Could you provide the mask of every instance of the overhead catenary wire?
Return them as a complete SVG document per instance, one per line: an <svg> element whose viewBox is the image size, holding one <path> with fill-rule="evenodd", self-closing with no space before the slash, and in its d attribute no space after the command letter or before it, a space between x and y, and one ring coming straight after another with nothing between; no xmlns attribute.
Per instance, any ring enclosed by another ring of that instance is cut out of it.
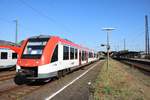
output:
<svg viewBox="0 0 150 100"><path fill-rule="evenodd" d="M14 23L16 20L15 19L9 20L8 20L4 18L0 17L0 22L5 23L9 25L11 25L12 28L12 24L14 27ZM17 26L19 26L19 29L17 33L19 36L21 31L23 28L25 30L29 30L21 24L19 23L17 23ZM16 40L15 40L16 42L18 41ZM19 33L19 31L20 31L20 32ZM16 33L16 32L15 31L15 33ZM15 37L16 37L16 36L15 35Z"/></svg>
<svg viewBox="0 0 150 100"><path fill-rule="evenodd" d="M141 44L138 46L137 45L136 41L139 41L140 38L140 40L143 39L144 41L144 34L145 36L144 32L145 31L141 32L140 32L134 35L135 36L130 39L131 40L133 41L128 43L129 39L128 37L124 38L125 40L126 38L126 44L124 45L126 45L126 49L129 49L127 47L137 47L137 49L138 51L139 48L138 47L141 46ZM123 47L124 43L120 41L116 41L116 43L111 43L114 44L113 46L115 50L119 51L120 50L124 50L120 48L125 48ZM144 51L144 48L140 48L140 49L143 49ZM144 43L144 42L143 41L143 43ZM131 44L130 45L130 43L131 43Z"/></svg>
<svg viewBox="0 0 150 100"><path fill-rule="evenodd" d="M29 28L27 26L26 28L24 24L21 24L21 22L19 20L18 27L19 25L18 36L21 35L22 35L24 29L25 30L29 32ZM14 27L14 20L16 19L13 19L9 20L2 17L0 17L0 25L1 23L1 22L6 24L11 25L12 28L12 24ZM19 38L19 40L20 40L20 39Z"/></svg>
<svg viewBox="0 0 150 100"><path fill-rule="evenodd" d="M13 22L11 21L9 21L1 17L0 16L0 21L1 21L8 24L13 24Z"/></svg>
<svg viewBox="0 0 150 100"><path fill-rule="evenodd" d="M141 49L138 47L143 46L136 43L137 40L139 43L139 38L142 39L143 39L143 45L144 43L144 34L145 36L144 32L145 31L141 32L140 32L134 36L134 39L133 37L131 44L132 42L132 46L130 43L128 46L130 45L132 47L137 47L133 49L135 49L135 50L139 49L140 51L145 49L142 47ZM142 42L142 41L141 40L141 42Z"/></svg>
<svg viewBox="0 0 150 100"><path fill-rule="evenodd" d="M70 31L71 30L67 28L69 27L65 27L67 26L57 21L53 18L40 11L32 6L24 0L19 0L22 4L29 8L36 13L42 17L50 21L51 22L55 23L56 25L66 30L66 31Z"/></svg>

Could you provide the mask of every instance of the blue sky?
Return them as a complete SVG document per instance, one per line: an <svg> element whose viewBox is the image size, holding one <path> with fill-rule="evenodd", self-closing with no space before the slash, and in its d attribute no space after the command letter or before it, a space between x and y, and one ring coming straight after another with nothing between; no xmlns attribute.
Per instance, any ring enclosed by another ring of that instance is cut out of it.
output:
<svg viewBox="0 0 150 100"><path fill-rule="evenodd" d="M0 40L15 41L15 23L12 21L17 18L19 22L19 32L18 36L20 41L28 37L41 34L50 35L55 35L59 36L63 38L68 38L76 43L81 44L90 48L93 48L97 50L105 50L105 48L99 45L106 42L106 33L101 29L104 27L112 27L116 28L110 35L110 42L112 50L123 50L123 40L126 39L126 48L130 50L144 50L144 17L146 14L150 16L150 0L0 0Z"/></svg>

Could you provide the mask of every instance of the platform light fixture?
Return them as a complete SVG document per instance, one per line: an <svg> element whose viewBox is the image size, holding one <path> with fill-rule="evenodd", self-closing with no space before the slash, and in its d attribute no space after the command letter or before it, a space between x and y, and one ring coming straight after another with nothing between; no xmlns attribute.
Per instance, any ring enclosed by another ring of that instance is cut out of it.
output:
<svg viewBox="0 0 150 100"><path fill-rule="evenodd" d="M109 63L109 52L110 48L109 41L109 33L110 33L114 30L116 29L114 28L102 28L102 31L106 31L107 35L107 44L105 45L100 45L102 46L106 46L107 50L107 69L108 71Z"/></svg>

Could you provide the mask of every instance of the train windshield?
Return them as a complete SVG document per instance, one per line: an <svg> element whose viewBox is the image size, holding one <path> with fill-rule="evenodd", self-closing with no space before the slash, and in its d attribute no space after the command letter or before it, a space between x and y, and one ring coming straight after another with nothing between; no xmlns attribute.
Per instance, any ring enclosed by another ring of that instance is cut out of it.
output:
<svg viewBox="0 0 150 100"><path fill-rule="evenodd" d="M43 52L45 46L48 41L48 39L29 39L29 41L27 43L25 48L24 49L22 56L22 58L29 59L40 59Z"/></svg>

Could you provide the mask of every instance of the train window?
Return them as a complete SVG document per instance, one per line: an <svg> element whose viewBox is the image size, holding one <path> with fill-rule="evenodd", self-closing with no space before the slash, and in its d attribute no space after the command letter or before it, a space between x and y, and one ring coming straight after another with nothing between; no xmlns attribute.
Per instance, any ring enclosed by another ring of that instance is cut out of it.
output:
<svg viewBox="0 0 150 100"><path fill-rule="evenodd" d="M92 58L93 56L92 52L89 52L89 58Z"/></svg>
<svg viewBox="0 0 150 100"><path fill-rule="evenodd" d="M58 61L58 45L57 45L53 53L51 61L52 62Z"/></svg>
<svg viewBox="0 0 150 100"><path fill-rule="evenodd" d="M75 59L77 59L78 51L79 50L75 49Z"/></svg>
<svg viewBox="0 0 150 100"><path fill-rule="evenodd" d="M84 51L82 51L82 62L84 59Z"/></svg>
<svg viewBox="0 0 150 100"><path fill-rule="evenodd" d="M68 60L69 58L69 47L67 46L63 46L63 60Z"/></svg>
<svg viewBox="0 0 150 100"><path fill-rule="evenodd" d="M70 59L74 59L74 48L70 47Z"/></svg>
<svg viewBox="0 0 150 100"><path fill-rule="evenodd" d="M21 57L27 59L40 59L44 49L49 39L47 38L41 38L43 39L39 38L37 39L29 39L24 49L23 53Z"/></svg>
<svg viewBox="0 0 150 100"><path fill-rule="evenodd" d="M89 59L90 57L90 51L89 53Z"/></svg>
<svg viewBox="0 0 150 100"><path fill-rule="evenodd" d="M12 53L12 59L17 59L17 53Z"/></svg>
<svg viewBox="0 0 150 100"><path fill-rule="evenodd" d="M89 58L91 58L91 52L89 52Z"/></svg>
<svg viewBox="0 0 150 100"><path fill-rule="evenodd" d="M94 58L96 58L96 53L94 53Z"/></svg>
<svg viewBox="0 0 150 100"><path fill-rule="evenodd" d="M86 59L86 52L84 51L82 51L82 61L85 61Z"/></svg>
<svg viewBox="0 0 150 100"><path fill-rule="evenodd" d="M1 52L1 59L7 59L8 53L6 52Z"/></svg>

